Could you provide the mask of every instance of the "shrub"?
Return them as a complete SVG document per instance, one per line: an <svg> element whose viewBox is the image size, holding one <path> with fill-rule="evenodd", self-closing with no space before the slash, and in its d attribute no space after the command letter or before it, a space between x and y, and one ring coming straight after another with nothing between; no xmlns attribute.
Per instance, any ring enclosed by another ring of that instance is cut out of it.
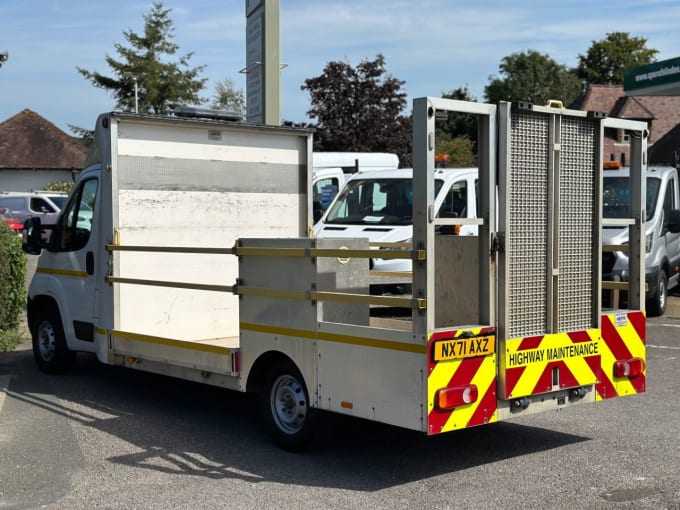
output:
<svg viewBox="0 0 680 510"><path fill-rule="evenodd" d="M17 328L6 331L0 331L0 352L10 352L15 350L17 346L21 344L24 340L22 332Z"/></svg>
<svg viewBox="0 0 680 510"><path fill-rule="evenodd" d="M25 286L26 268L26 259L21 247L21 238L7 226L5 222L0 221L0 332L3 338L12 336L11 331L18 329L20 322L20 316L23 312L24 308L26 290Z"/></svg>
<svg viewBox="0 0 680 510"><path fill-rule="evenodd" d="M69 181L58 181L47 184L44 188L44 191L57 192L66 193L70 193L74 183Z"/></svg>

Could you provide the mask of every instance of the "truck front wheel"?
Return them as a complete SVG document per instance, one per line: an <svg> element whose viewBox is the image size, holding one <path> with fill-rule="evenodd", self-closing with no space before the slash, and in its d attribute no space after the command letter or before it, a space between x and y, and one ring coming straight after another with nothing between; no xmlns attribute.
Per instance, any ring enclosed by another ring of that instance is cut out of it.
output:
<svg viewBox="0 0 680 510"><path fill-rule="evenodd" d="M660 316L665 313L668 291L666 272L662 269L660 269L657 276L656 289L655 296L649 300L647 304L648 312L649 316Z"/></svg>
<svg viewBox="0 0 680 510"><path fill-rule="evenodd" d="M59 313L53 306L39 312L35 325L32 329L32 340L33 352L36 363L42 371L52 374L62 373L68 370L73 365L76 353L68 348L66 344L62 323Z"/></svg>
<svg viewBox="0 0 680 510"><path fill-rule="evenodd" d="M287 451L299 451L308 445L316 430L317 420L317 410L310 406L309 395L302 376L295 366L289 362L279 362L269 371L261 398L261 403L265 422L277 445Z"/></svg>

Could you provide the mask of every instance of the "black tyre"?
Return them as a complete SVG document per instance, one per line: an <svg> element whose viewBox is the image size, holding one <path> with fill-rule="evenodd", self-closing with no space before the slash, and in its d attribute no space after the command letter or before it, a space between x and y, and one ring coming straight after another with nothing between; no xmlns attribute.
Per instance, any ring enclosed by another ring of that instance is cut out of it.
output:
<svg viewBox="0 0 680 510"><path fill-rule="evenodd" d="M656 292L653 298L650 299L647 304L647 312L649 316L660 316L665 313L667 301L668 293L667 277L665 272L662 268L657 275Z"/></svg>
<svg viewBox="0 0 680 510"><path fill-rule="evenodd" d="M55 374L65 372L71 368L75 359L76 353L68 348L66 344L64 332L60 315L55 307L51 307L37 311L37 318L32 329L32 338L33 352L35 360L40 369L46 373Z"/></svg>
<svg viewBox="0 0 680 510"><path fill-rule="evenodd" d="M279 362L268 372L261 398L262 411L265 423L275 442L280 448L290 451L299 451L305 448L315 436L317 430L318 412L310 406L309 394L303 379L298 369L291 362Z"/></svg>

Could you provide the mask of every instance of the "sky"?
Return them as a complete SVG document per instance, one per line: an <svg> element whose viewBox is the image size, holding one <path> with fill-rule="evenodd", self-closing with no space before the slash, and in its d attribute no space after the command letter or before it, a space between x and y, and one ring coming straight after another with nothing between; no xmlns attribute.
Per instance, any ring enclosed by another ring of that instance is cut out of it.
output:
<svg viewBox="0 0 680 510"><path fill-rule="evenodd" d="M387 72L405 83L402 88L408 95L408 112L415 97L437 96L466 85L474 97L483 101L484 89L504 56L533 49L567 66L576 67L579 54L585 55L592 42L604 39L608 32L624 32L647 39L647 47L659 50L657 60L680 57L680 3L676 0L510 0L280 0L281 63L286 65L281 74L281 116L285 121L308 122L309 96L301 87L305 79L319 76L328 61L346 61L352 66L383 53ZM104 56L120 60L115 44L127 45L123 31L143 32L144 16L150 12L152 2L133 0L0 0L0 50L10 55L0 70L0 122L29 108L71 135L70 124L91 130L98 114L114 109L116 103L108 92L95 87L77 72L76 67L112 75ZM245 75L238 72L245 67L245 0L164 0L163 5L170 10L180 55L193 51L190 66L206 65L202 77L209 79L201 96L213 97L217 80L231 79L237 89L245 90Z"/></svg>

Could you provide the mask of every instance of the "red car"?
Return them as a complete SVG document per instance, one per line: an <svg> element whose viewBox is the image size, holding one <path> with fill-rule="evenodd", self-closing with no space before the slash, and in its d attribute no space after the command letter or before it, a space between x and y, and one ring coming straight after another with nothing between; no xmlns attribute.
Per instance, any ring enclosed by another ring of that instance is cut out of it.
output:
<svg viewBox="0 0 680 510"><path fill-rule="evenodd" d="M6 208L0 208L0 219L4 221L9 227L20 235L22 234L24 228L23 224L20 220L16 218L10 210Z"/></svg>

